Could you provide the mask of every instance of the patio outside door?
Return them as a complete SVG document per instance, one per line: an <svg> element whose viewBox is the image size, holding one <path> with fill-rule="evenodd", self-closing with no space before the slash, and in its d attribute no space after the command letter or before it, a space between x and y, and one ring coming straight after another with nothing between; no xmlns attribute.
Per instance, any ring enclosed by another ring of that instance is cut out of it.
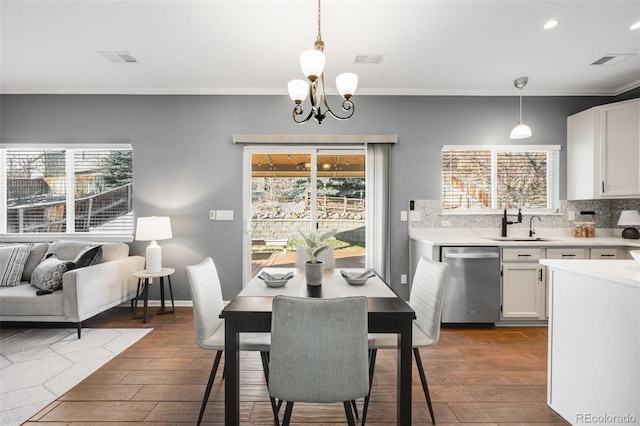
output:
<svg viewBox="0 0 640 426"><path fill-rule="evenodd" d="M295 267L296 247L290 239L297 236L299 230L306 233L315 228L320 232L334 229L338 231L331 243L335 248L337 268L365 267L365 224L366 212L365 187L365 154L363 148L335 149L330 150L303 148L261 148L246 147L245 152L245 190L244 217L246 229L244 243L244 283L248 282L262 267Z"/></svg>

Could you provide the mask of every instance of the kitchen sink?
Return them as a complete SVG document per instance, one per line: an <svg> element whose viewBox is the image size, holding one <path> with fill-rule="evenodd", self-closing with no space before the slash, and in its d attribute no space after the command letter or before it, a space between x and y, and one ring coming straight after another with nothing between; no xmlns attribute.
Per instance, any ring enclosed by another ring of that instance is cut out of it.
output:
<svg viewBox="0 0 640 426"><path fill-rule="evenodd" d="M516 242L537 242L552 241L551 239L535 237L531 237L522 236L518 237L484 237L484 238L495 241Z"/></svg>

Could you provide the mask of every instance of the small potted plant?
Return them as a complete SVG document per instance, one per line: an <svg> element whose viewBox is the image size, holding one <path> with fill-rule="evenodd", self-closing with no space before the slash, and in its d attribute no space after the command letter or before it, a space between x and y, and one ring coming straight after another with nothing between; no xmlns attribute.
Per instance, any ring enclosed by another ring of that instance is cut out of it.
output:
<svg viewBox="0 0 640 426"><path fill-rule="evenodd" d="M308 285L316 286L321 285L323 272L323 262L318 259L319 254L328 249L331 246L326 241L336 234L337 230L334 229L320 234L313 232L306 234L301 231L298 231L301 237L293 239L298 248L304 250L307 254L309 259L305 263L305 276Z"/></svg>

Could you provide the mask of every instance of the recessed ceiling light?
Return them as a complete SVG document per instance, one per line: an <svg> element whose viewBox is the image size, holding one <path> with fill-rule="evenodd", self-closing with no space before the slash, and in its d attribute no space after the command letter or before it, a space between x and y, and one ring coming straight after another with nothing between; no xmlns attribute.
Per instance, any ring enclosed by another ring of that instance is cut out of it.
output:
<svg viewBox="0 0 640 426"><path fill-rule="evenodd" d="M640 29L640 21L637 22L632 25L631 25L630 29L633 30Z"/></svg>
<svg viewBox="0 0 640 426"><path fill-rule="evenodd" d="M550 19L552 20L548 20L544 25L544 29L546 30L551 29L555 27L559 24L559 21L555 19Z"/></svg>

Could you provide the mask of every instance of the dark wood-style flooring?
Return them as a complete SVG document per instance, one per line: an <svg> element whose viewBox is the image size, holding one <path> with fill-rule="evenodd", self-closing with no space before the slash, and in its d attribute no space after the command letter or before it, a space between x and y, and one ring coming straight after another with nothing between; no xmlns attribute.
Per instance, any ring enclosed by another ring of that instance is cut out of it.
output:
<svg viewBox="0 0 640 426"><path fill-rule="evenodd" d="M147 325L132 319L127 308L114 308L86 322L85 327L133 328L150 327L153 331L36 415L26 424L43 426L120 425L193 425L196 421L214 355L213 351L200 350L195 343L192 308L177 308L175 314L153 317ZM546 405L547 329L542 327L488 329L443 329L439 344L433 348L421 350L429 382L438 425L560 425L567 424ZM241 353L241 425L272 425L272 415L259 356L254 353ZM367 425L395 425L396 364L394 351L379 351ZM296 404L291 422L298 425L329 425L346 424L342 404L316 405ZM205 416L206 424L222 424L224 420L224 384L217 376ZM413 410L413 425L431 425L417 371L414 367Z"/></svg>

